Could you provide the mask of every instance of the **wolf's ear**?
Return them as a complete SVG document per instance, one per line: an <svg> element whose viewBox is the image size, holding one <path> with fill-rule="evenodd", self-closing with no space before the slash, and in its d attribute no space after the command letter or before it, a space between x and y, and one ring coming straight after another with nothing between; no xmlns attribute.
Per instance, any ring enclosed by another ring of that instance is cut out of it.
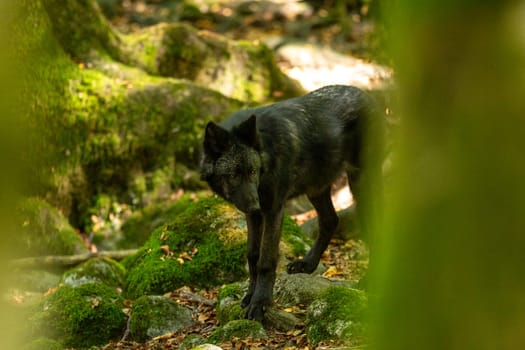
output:
<svg viewBox="0 0 525 350"><path fill-rule="evenodd" d="M228 149L231 145L231 142L229 132L213 122L209 122L206 127L205 131L204 144L204 150L206 154L213 156L217 156Z"/></svg>
<svg viewBox="0 0 525 350"><path fill-rule="evenodd" d="M258 132L256 126L256 115L252 115L240 124L237 128L237 134L242 141L246 144L256 149L260 149L260 144Z"/></svg>

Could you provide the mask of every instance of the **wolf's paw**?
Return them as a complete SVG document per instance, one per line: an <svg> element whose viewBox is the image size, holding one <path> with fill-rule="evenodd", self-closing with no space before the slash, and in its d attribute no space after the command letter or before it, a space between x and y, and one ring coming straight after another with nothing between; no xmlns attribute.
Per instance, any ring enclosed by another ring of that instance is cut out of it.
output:
<svg viewBox="0 0 525 350"><path fill-rule="evenodd" d="M245 315L245 318L250 320L254 320L262 323L264 318L264 314L267 308L264 304L260 303L250 303L247 307Z"/></svg>
<svg viewBox="0 0 525 350"><path fill-rule="evenodd" d="M311 273L316 269L317 265L306 260L299 259L293 262L292 262L287 265L287 271L289 274L304 273Z"/></svg>

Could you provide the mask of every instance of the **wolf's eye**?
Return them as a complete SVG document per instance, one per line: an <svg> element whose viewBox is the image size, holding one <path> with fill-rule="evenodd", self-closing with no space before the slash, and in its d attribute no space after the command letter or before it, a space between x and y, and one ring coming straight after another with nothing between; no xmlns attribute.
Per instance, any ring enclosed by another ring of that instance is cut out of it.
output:
<svg viewBox="0 0 525 350"><path fill-rule="evenodd" d="M257 172L256 169L252 169L250 172L250 175L256 175Z"/></svg>

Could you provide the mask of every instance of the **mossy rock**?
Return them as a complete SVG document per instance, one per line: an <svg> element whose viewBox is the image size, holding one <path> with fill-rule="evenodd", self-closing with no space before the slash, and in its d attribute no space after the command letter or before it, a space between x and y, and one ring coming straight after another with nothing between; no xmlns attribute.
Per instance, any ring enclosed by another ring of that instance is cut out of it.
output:
<svg viewBox="0 0 525 350"><path fill-rule="evenodd" d="M357 342L361 341L365 333L364 315L367 307L367 298L364 291L337 286L335 287L330 287L325 291L307 308L306 329L307 337L311 343L316 344L323 340L350 341Z"/></svg>
<svg viewBox="0 0 525 350"><path fill-rule="evenodd" d="M138 253L123 262L128 269L126 291L129 297L135 298L145 294L161 294L186 285L209 287L240 280L247 275L246 266L246 245L247 229L244 215L217 196L209 196L193 201L188 201L185 209L177 214L174 220L170 223L156 229L143 247ZM297 252L304 254L307 246L304 242L298 227L288 216L283 227L283 240L280 247L282 255L288 255Z"/></svg>
<svg viewBox="0 0 525 350"><path fill-rule="evenodd" d="M251 320L235 320L230 322L229 322L223 326L218 327L210 336L208 339L208 341L215 344L219 344L226 341L230 340L235 337L244 339L245 338L253 338L258 339L267 337L266 331L264 329L261 323Z"/></svg>
<svg viewBox="0 0 525 350"><path fill-rule="evenodd" d="M259 42L235 41L211 32L199 31L184 23L161 23L143 29L138 32L123 37L123 50L126 54L124 59L130 64L141 68L150 74L187 79L220 92L226 96L248 102L264 102L272 99L277 92L284 97L298 96L304 93L299 83L286 76L278 67L273 53L269 48Z"/></svg>
<svg viewBox="0 0 525 350"><path fill-rule="evenodd" d="M218 298L216 306L217 318L220 324L224 325L231 321L236 320L244 319L245 312L240 303L248 288L248 284L245 282L238 282L222 286L218 294Z"/></svg>
<svg viewBox="0 0 525 350"><path fill-rule="evenodd" d="M136 255L129 258L124 261L128 268L126 291L129 297L135 298L145 294L161 294L186 285L208 287L234 281L246 276L245 260L246 248L246 225L242 214L221 199L215 196L211 196L188 204L187 208L175 217L172 222L156 229L144 246Z"/></svg>
<svg viewBox="0 0 525 350"><path fill-rule="evenodd" d="M39 338L32 341L21 349L26 350L60 350L64 349L64 346L59 342L55 340L47 338Z"/></svg>
<svg viewBox="0 0 525 350"><path fill-rule="evenodd" d="M192 314L191 310L179 304L168 298L161 296L154 296L151 295L138 298L133 305L130 321L130 333L134 341L143 342L150 338L162 335L167 333L174 332L182 328L192 325Z"/></svg>
<svg viewBox="0 0 525 350"><path fill-rule="evenodd" d="M106 343L110 340L120 337L126 325L126 317L122 310L124 306L123 299L114 289L99 283L91 283L81 285L75 288L68 286L59 287L54 293L48 296L40 303L35 312L30 318L31 336L35 337L42 336L59 341L66 347L72 347L80 349L85 349L89 347Z"/></svg>
<svg viewBox="0 0 525 350"><path fill-rule="evenodd" d="M124 267L120 263L108 258L93 258L84 262L76 267L69 270L64 273L61 280L64 285L68 285L74 287L88 283L98 282L114 288L123 288L125 281L125 276L126 272Z"/></svg>
<svg viewBox="0 0 525 350"><path fill-rule="evenodd" d="M65 255L69 255L84 253L88 252L80 237L69 223L67 219L55 208L42 199L36 198L29 198L21 201L17 207L17 219L20 228L18 234L13 237L14 244L13 250L17 256Z"/></svg>
<svg viewBox="0 0 525 350"><path fill-rule="evenodd" d="M277 276L276 282L274 286L274 297L278 300L280 305L288 307L300 304L306 305L310 304L329 288L335 286L340 286L348 288L355 288L357 284L357 281L347 280L341 280L329 279L319 275L314 275L302 273L294 274L288 274L284 273Z"/></svg>
<svg viewBox="0 0 525 350"><path fill-rule="evenodd" d="M136 211L130 216L122 226L122 240L117 244L119 248L126 249L140 247L149 239L153 231L159 227L163 226L167 222L171 221L182 212L196 199L190 195L184 195L174 202L165 202L151 205ZM196 196L198 198L203 196Z"/></svg>
<svg viewBox="0 0 525 350"><path fill-rule="evenodd" d="M216 307L217 320L218 318L220 324L223 325L235 320L243 320L245 317L245 310L240 306L241 301L248 289L248 281L224 285L219 291ZM265 314L264 326L286 332L294 328L300 321L296 317L289 313L282 311L277 308L268 308ZM280 301L275 298L279 305L282 305ZM275 284L274 291L278 288Z"/></svg>
<svg viewBox="0 0 525 350"><path fill-rule="evenodd" d="M296 257L300 256L304 256L310 248L312 244L312 240L306 236L304 234L301 229L296 223L289 215L285 215L283 221L281 240L284 244L281 244L280 247L281 253L285 256L292 256Z"/></svg>

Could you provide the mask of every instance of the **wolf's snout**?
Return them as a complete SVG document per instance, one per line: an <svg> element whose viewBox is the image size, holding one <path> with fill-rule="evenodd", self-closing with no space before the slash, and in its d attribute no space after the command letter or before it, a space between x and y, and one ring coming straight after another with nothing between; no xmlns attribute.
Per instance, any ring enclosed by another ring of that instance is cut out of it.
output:
<svg viewBox="0 0 525 350"><path fill-rule="evenodd" d="M252 206L251 206L247 212L248 213L253 213L257 212L261 210L260 206L257 204Z"/></svg>
<svg viewBox="0 0 525 350"><path fill-rule="evenodd" d="M259 204L258 201L249 201L251 202L239 203L240 205L237 206L241 211L247 214L254 213L260 211L261 209Z"/></svg>

